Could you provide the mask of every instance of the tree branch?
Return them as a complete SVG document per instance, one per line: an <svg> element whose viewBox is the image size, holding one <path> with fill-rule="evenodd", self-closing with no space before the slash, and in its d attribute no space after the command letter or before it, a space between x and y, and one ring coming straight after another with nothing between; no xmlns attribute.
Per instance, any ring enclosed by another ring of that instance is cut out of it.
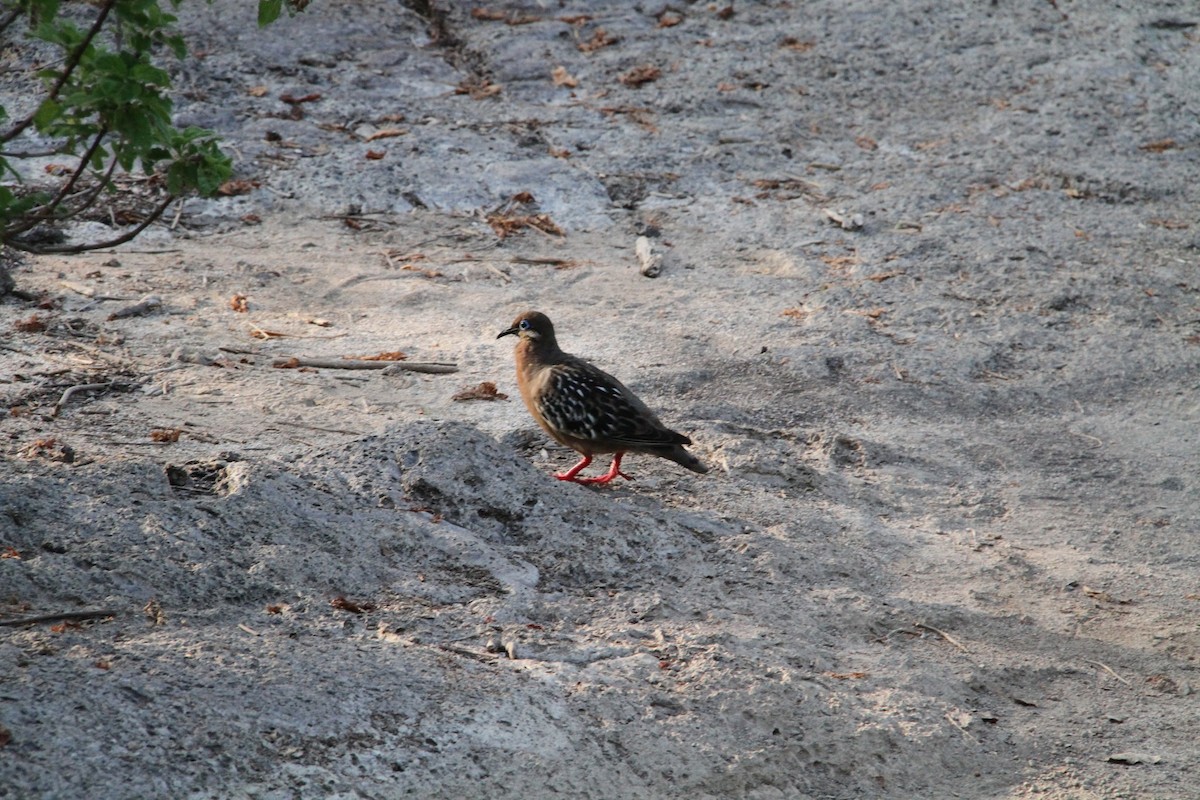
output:
<svg viewBox="0 0 1200 800"><path fill-rule="evenodd" d="M137 236L151 224L160 218L170 204L179 198L174 195L168 195L165 200L156 207L147 218L140 223L133 229L117 237L103 242L74 245L52 246L37 246L11 241L6 243L18 249L37 254L75 254L88 251L114 247L129 241Z"/></svg>
<svg viewBox="0 0 1200 800"><path fill-rule="evenodd" d="M101 7L96 19L83 40L74 50L65 64L61 74L47 95L46 100L55 100L77 66L94 38L98 35L110 12L117 0L106 0L105 4ZM7 143L22 133L32 124L38 109L37 109L0 137L0 144Z"/></svg>
<svg viewBox="0 0 1200 800"><path fill-rule="evenodd" d="M81 155L79 164L75 171L53 199L38 208L32 209L24 217L22 222L3 231L3 238L9 238L29 230L44 221L51 218L55 212L68 196L86 170L94 154L107 134L107 128L102 128L85 154ZM82 206L81 210L91 204L95 197L94 192L91 198ZM112 172L111 166L108 175Z"/></svg>

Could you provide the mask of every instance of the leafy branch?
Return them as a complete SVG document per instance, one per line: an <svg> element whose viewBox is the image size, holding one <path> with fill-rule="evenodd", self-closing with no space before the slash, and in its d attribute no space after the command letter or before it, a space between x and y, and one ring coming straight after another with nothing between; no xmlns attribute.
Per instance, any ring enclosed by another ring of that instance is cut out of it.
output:
<svg viewBox="0 0 1200 800"><path fill-rule="evenodd" d="M213 195L231 174L231 161L220 149L215 133L195 127L179 128L174 126L170 76L159 64L165 53L179 60L187 56L184 41L175 30L176 17L165 10L160 0L100 0L92 6L72 3L65 9L62 0L0 0L0 45L11 46L21 40L16 52L29 54L26 63L40 61L56 65L28 72L28 88L17 96L37 98L36 107L0 131L0 244L32 252L77 252L114 246L130 240L159 218L174 201L188 194ZM37 235L39 227L59 224L93 210L103 196L123 196L118 177L136 173L151 177L144 183L153 193L152 206L136 227L104 241L67 245L51 242ZM73 165L56 171L57 183L35 182L16 167L22 160L41 155L61 155L73 159ZM260 25L274 21L286 6L290 14L304 8L309 0L259 0L258 11ZM20 153L10 148L17 140L33 146ZM0 127L8 118L7 109L0 104ZM183 0L166 0L173 11ZM59 57L44 58L47 49Z"/></svg>

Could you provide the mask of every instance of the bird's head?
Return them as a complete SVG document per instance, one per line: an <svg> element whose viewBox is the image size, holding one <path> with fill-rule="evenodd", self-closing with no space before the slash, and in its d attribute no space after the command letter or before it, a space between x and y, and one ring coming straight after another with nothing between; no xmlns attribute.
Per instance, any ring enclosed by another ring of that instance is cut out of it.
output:
<svg viewBox="0 0 1200 800"><path fill-rule="evenodd" d="M555 338L553 325L548 317L538 311L527 311L519 314L510 327L500 332L496 338L501 338L508 335L515 335L536 345L555 345Z"/></svg>

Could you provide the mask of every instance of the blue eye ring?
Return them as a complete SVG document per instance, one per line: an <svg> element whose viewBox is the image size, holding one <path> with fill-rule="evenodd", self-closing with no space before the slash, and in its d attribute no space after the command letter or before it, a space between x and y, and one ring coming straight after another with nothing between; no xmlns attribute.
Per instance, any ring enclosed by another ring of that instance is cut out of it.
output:
<svg viewBox="0 0 1200 800"><path fill-rule="evenodd" d="M524 319L520 321L518 327L522 330L528 330L531 328L531 324L528 319Z"/></svg>

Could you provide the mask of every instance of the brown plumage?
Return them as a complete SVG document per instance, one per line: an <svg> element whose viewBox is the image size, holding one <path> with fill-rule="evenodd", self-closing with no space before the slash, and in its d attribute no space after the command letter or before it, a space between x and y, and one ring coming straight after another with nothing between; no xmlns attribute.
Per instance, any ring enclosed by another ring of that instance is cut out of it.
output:
<svg viewBox="0 0 1200 800"><path fill-rule="evenodd" d="M563 352L558 346L550 319L537 311L526 311L496 338L512 335L520 337L515 352L518 385L525 403L533 417L552 438L582 454L582 459L567 472L555 475L557 479L585 483L606 483L618 476L632 479L620 471L621 458L627 452L647 453L673 461L696 473L706 473L708 468L683 448L692 442L689 438L665 427L651 410L617 379L584 360ZM614 453L613 463L607 475L591 478L578 478L578 473L590 464L595 454Z"/></svg>

